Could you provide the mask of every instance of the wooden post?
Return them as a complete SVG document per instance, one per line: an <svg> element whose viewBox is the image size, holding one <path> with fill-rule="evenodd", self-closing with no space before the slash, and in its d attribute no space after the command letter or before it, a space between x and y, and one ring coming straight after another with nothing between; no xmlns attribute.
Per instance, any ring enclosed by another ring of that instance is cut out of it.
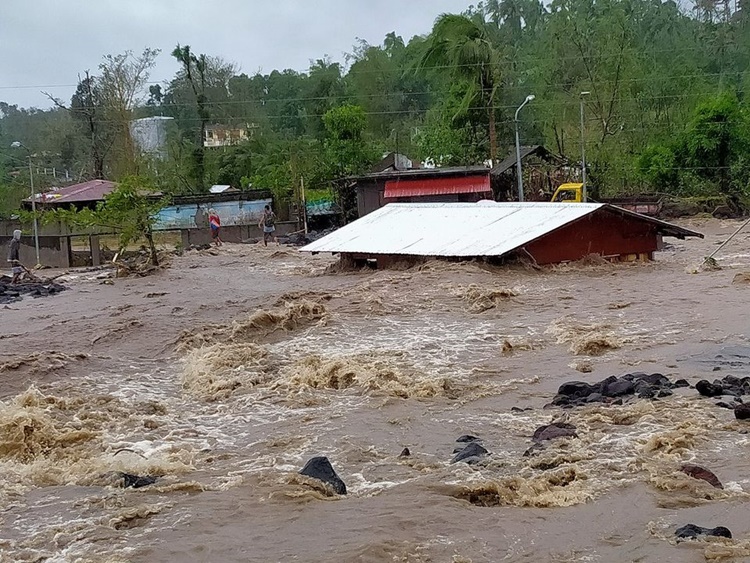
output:
<svg viewBox="0 0 750 563"><path fill-rule="evenodd" d="M300 179L301 185L301 189L302 211L303 217L304 233L306 237L308 233L307 211L306 208L306 197L304 183L304 178L302 176Z"/></svg>
<svg viewBox="0 0 750 563"><path fill-rule="evenodd" d="M92 266L96 267L101 265L100 237L97 235L91 235L89 238L91 256L92 260Z"/></svg>

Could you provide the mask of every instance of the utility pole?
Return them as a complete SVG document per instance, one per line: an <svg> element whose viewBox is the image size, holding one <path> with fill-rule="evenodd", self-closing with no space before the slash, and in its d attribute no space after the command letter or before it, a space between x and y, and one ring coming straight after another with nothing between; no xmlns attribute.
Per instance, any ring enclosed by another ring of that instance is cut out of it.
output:
<svg viewBox="0 0 750 563"><path fill-rule="evenodd" d="M581 133L582 168L582 196L583 202L587 202L588 200L587 178L586 173L585 146L585 132L584 109L584 97L589 95L590 91L584 91L580 93L580 111Z"/></svg>
<svg viewBox="0 0 750 563"><path fill-rule="evenodd" d="M28 152L28 159L30 179L31 197L35 245L36 259L36 266L41 266L40 255L40 251L38 231L38 221L36 211L36 196L34 188L33 175L33 168L31 151L24 144L19 141L14 141L11 145L12 148L16 148L23 147Z"/></svg>
<svg viewBox="0 0 750 563"><path fill-rule="evenodd" d="M528 95L523 102L518 108L515 113L514 121L515 125L516 158L518 193L519 202L524 202L524 197L521 158L520 149L519 124L518 115L520 111L526 104L535 99L535 95Z"/></svg>

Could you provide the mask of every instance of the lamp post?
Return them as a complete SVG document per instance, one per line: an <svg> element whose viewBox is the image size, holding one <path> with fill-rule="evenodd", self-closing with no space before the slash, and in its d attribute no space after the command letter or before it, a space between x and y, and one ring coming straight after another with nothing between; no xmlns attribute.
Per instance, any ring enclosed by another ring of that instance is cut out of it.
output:
<svg viewBox="0 0 750 563"><path fill-rule="evenodd" d="M522 171L520 150L519 125L518 115L520 111L526 104L535 99L535 95L528 95L520 106L516 110L514 119L515 125L515 131L517 174L518 194L519 202L524 202Z"/></svg>
<svg viewBox="0 0 750 563"><path fill-rule="evenodd" d="M16 141L11 144L11 148L24 148L28 153L28 159L30 179L31 195L33 222L35 244L36 260L36 265L41 265L40 256L40 252L38 230L38 221L36 213L36 197L33 180L33 172L31 152L24 144L19 141Z"/></svg>
<svg viewBox="0 0 750 563"><path fill-rule="evenodd" d="M581 140L582 162L582 196L583 202L587 202L588 200L587 180L586 173L585 146L585 133L584 110L584 97L589 95L590 91L584 91L580 93L580 109L581 131Z"/></svg>

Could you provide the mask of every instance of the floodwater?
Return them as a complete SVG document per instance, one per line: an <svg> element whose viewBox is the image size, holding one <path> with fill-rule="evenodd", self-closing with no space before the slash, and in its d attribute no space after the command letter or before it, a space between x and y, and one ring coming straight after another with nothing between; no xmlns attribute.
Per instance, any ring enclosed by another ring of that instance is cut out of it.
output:
<svg viewBox="0 0 750 563"><path fill-rule="evenodd" d="M434 262L404 270L326 273L335 258L301 255L291 248L227 245L219 251L190 252L157 276L102 284L97 272L71 272L70 290L52 298L25 301L3 308L0 341L0 561L110 562L235 561L563 562L750 561L750 437L750 426L689 388L664 399L568 410L544 408L564 380L593 381L637 371L697 380L750 375L747 309L750 283L732 283L736 275L750 270L750 233L739 235L719 257L722 270L688 273L738 226L737 222L706 219L685 224L708 235L705 240L675 241L650 264L611 265L592 262L539 270ZM296 474L308 458L325 454L348 487L348 496L335 497ZM576 424L578 437L558 439L539 455L523 457L536 427L556 420ZM478 435L490 454L482 465L449 464L457 436ZM688 523L729 527L735 539L674 543L673 529ZM724 485L723 491L678 472L686 461L713 469ZM117 472L159 477L153 486L123 490ZM412 456L398 457L407 446Z"/></svg>

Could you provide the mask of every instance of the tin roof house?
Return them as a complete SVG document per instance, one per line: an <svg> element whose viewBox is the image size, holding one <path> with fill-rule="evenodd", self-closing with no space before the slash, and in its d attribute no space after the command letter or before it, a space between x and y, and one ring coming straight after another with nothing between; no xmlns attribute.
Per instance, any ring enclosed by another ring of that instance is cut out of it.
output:
<svg viewBox="0 0 750 563"><path fill-rule="evenodd" d="M351 263L375 261L379 268L395 261L416 261L427 258L476 259L523 257L539 265L579 260L594 253L610 260L649 260L662 246L662 237L703 237L702 234L662 221L607 204L565 203L503 203L485 201L476 203L391 203L302 248L302 252L328 252L340 254L343 261Z"/></svg>

